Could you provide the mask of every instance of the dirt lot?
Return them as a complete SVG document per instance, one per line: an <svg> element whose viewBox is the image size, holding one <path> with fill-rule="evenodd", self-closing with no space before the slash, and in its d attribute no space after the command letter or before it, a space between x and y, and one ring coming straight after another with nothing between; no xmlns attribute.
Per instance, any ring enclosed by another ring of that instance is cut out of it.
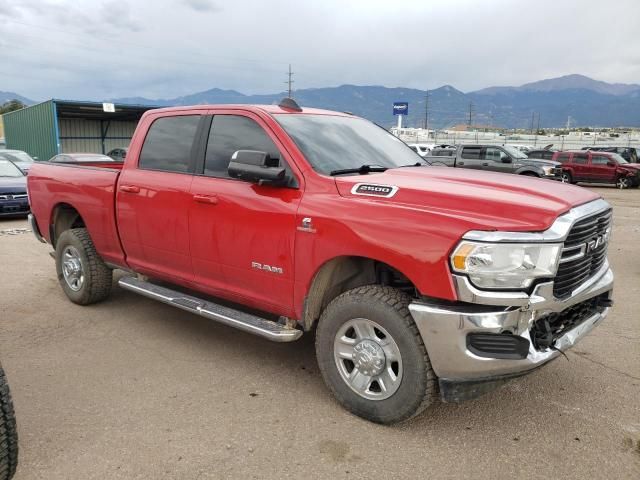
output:
<svg viewBox="0 0 640 480"><path fill-rule="evenodd" d="M407 424L394 427L377 426L345 413L330 396L317 369L311 340L285 345L273 344L116 288L108 302L81 308L67 301L57 283L48 247L39 243L29 234L0 234L0 354L12 388L19 423L20 463L16 479L125 479L286 478L640 478L640 190L619 191L601 187L596 190L615 205L615 227L609 256L616 273L615 309L607 320L563 359L482 398L460 405L440 405ZM26 227L26 221L0 221L0 230Z"/></svg>

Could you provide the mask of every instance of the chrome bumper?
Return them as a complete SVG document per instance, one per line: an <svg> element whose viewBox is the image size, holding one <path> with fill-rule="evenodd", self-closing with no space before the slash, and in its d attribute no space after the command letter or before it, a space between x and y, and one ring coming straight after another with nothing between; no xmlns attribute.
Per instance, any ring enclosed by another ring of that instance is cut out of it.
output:
<svg viewBox="0 0 640 480"><path fill-rule="evenodd" d="M496 296L496 292L483 292L474 288L460 276L455 279L461 301L495 306L495 310L485 306L476 308L472 305L458 306L443 306L420 302L410 303L409 308L425 344L433 369L441 381L463 382L489 380L497 378L523 374L548 362L561 354L555 349L538 350L530 343L528 355L523 359L502 359L479 357L467 349L467 334L472 333L501 333L507 331L520 336L531 342L530 333L533 322L549 313L562 311L571 306L608 292L610 297L613 286L613 274L606 261L601 270L588 281L575 290L570 298L559 300L553 297L553 282L540 284L530 296L519 293L506 293ZM594 314L556 340L554 347L562 351L570 348L602 321L608 313L609 308L604 308L603 312Z"/></svg>
<svg viewBox="0 0 640 480"><path fill-rule="evenodd" d="M28 216L28 224L34 235L37 240L42 243L46 243L46 241L42 235L41 234L34 216L31 212Z"/></svg>

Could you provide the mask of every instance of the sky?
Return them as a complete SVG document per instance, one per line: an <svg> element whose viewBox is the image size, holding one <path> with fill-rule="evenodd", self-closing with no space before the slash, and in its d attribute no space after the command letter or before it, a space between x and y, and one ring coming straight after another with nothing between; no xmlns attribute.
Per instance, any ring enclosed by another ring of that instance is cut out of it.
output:
<svg viewBox="0 0 640 480"><path fill-rule="evenodd" d="M577 72L607 82L640 83L640 0L537 0L420 0L416 1L386 0L233 0L160 0L148 1L92 0L0 0L0 91L11 91L35 100L54 98L103 100L122 97L171 98L213 88L232 89L246 94L284 92L287 67L292 63L294 89L313 88L349 84L428 89L448 84L466 92L494 85L516 85Z"/></svg>

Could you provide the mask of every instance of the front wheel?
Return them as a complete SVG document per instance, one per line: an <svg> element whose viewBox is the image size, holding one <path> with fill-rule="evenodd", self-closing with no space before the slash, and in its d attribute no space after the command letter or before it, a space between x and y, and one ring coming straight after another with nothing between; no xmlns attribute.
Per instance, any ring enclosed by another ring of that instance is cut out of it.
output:
<svg viewBox="0 0 640 480"><path fill-rule="evenodd" d="M616 182L616 187L619 189L626 189L630 187L631 183L628 178L624 177L619 177Z"/></svg>
<svg viewBox="0 0 640 480"><path fill-rule="evenodd" d="M408 419L418 414L435 401L437 395L436 378L430 363L425 346L408 309L409 297L396 289L374 285L349 290L337 297L326 308L319 321L316 336L316 353L320 370L326 383L342 406L356 415L377 423L390 424Z"/></svg>
<svg viewBox="0 0 640 480"><path fill-rule="evenodd" d="M0 365L0 480L10 480L14 475L16 470L18 458L18 440L15 415L11 396L4 372Z"/></svg>

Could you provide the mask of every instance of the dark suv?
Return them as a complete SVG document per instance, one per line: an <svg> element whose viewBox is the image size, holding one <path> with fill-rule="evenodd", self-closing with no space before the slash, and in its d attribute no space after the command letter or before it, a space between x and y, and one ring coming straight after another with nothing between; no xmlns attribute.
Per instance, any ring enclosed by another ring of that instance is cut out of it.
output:
<svg viewBox="0 0 640 480"><path fill-rule="evenodd" d="M621 189L640 186L640 165L630 163L616 153L603 151L581 150L575 151L556 152L554 160L561 163L561 177L563 182L572 183L584 182L589 183L605 183L614 184Z"/></svg>

